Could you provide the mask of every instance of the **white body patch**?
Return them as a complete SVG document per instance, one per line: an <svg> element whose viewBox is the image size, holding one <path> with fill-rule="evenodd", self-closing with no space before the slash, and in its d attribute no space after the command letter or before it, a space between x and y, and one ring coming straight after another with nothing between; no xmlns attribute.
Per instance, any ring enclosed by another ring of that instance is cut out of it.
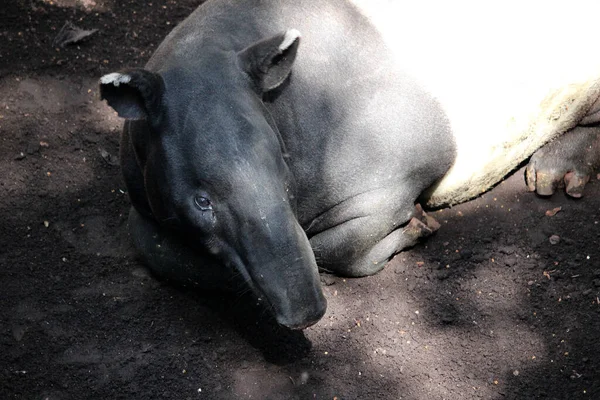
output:
<svg viewBox="0 0 600 400"><path fill-rule="evenodd" d="M400 0L351 0L377 27L401 68L419 81L440 103L448 116L455 138L458 152L455 164L431 196L429 204L457 203L478 195L496 183L541 146L577 124L600 94L600 53L594 46L597 35L597 7L593 2L575 1L568 4L543 1L508 0L501 2L482 2L469 0L420 2Z"/></svg>
<svg viewBox="0 0 600 400"><path fill-rule="evenodd" d="M101 77L100 80L101 84L107 85L112 83L115 87L118 87L121 83L126 84L130 82L131 78L129 75L117 73L111 73Z"/></svg>
<svg viewBox="0 0 600 400"><path fill-rule="evenodd" d="M290 29L286 31L284 38L282 42L279 46L279 50L283 52L285 50L293 44L301 35L299 31L295 29Z"/></svg>

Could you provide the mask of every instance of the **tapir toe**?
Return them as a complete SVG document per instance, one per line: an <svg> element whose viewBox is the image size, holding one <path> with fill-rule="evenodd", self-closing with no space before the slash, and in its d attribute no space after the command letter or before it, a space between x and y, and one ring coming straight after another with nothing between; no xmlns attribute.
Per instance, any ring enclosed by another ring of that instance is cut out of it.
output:
<svg viewBox="0 0 600 400"><path fill-rule="evenodd" d="M551 196L558 188L565 188L565 192L570 196L576 198L582 197L586 183L588 182L592 173L600 164L600 128L594 127L577 127L551 142L534 153L526 169L525 178L529 190L543 196Z"/></svg>

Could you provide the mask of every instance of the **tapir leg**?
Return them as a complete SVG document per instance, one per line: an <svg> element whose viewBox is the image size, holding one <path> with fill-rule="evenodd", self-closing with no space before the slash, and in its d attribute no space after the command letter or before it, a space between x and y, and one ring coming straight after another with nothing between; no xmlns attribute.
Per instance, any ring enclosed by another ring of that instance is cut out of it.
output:
<svg viewBox="0 0 600 400"><path fill-rule="evenodd" d="M174 233L164 230L155 221L144 216L131 207L128 222L130 234L134 244L154 274L162 278L183 286L197 288L204 290L220 290L225 289L238 290L239 288L234 276L211 256L195 249L186 244L186 239Z"/></svg>
<svg viewBox="0 0 600 400"><path fill-rule="evenodd" d="M566 193L573 197L582 197L585 184L589 181L591 175L600 165L600 128L578 126L564 134L540 149L533 155L526 169L526 180L529 191L535 191L541 195L552 195L559 187L565 187Z"/></svg>
<svg viewBox="0 0 600 400"><path fill-rule="evenodd" d="M343 276L356 277L372 275L381 270L393 255L416 244L421 238L429 236L439 228L439 224L431 217L426 214L418 204L415 208L410 202L396 224L386 232L382 228L390 225L391 218L398 218L399 214L381 213L353 219L313 236L310 241L318 263L321 269L330 272Z"/></svg>

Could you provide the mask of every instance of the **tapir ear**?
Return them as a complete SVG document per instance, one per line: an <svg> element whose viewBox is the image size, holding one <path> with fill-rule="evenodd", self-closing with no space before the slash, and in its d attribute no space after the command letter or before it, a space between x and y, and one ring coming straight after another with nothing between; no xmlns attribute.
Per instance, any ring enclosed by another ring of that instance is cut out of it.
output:
<svg viewBox="0 0 600 400"><path fill-rule="evenodd" d="M238 56L242 67L256 83L260 89L264 92L274 89L283 83L291 71L291 68L296 56L300 40L300 32L294 29L290 29L285 32L269 38L256 42L240 52Z"/></svg>
<svg viewBox="0 0 600 400"><path fill-rule="evenodd" d="M159 116L160 110L160 105L164 90L164 81L160 75L143 69L136 68L108 74L103 76L100 80L100 95L121 117L129 119L148 119Z"/></svg>

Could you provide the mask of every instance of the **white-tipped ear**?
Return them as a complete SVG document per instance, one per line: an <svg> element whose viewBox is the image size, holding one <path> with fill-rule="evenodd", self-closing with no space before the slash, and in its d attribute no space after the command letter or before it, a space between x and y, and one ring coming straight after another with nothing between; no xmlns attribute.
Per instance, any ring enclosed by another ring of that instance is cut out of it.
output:
<svg viewBox="0 0 600 400"><path fill-rule="evenodd" d="M164 83L160 75L143 69L130 69L120 72L115 72L105 75L100 78L100 95L121 117L129 119L146 119L157 120L160 115L160 106L164 88Z"/></svg>
<svg viewBox="0 0 600 400"><path fill-rule="evenodd" d="M289 75L296 56L300 40L300 32L294 28L287 31L255 43L240 52L238 56L242 67L254 81L260 91L265 92L276 88L282 84Z"/></svg>
<svg viewBox="0 0 600 400"><path fill-rule="evenodd" d="M301 37L301 35L299 31L295 29L290 29L285 32L285 33L283 40L279 46L279 50L283 52L284 51L288 49L292 44Z"/></svg>
<svg viewBox="0 0 600 400"><path fill-rule="evenodd" d="M129 75L116 72L102 76L100 79L100 83L103 85L113 84L117 88L121 83L126 84L130 82L131 80L131 76Z"/></svg>

